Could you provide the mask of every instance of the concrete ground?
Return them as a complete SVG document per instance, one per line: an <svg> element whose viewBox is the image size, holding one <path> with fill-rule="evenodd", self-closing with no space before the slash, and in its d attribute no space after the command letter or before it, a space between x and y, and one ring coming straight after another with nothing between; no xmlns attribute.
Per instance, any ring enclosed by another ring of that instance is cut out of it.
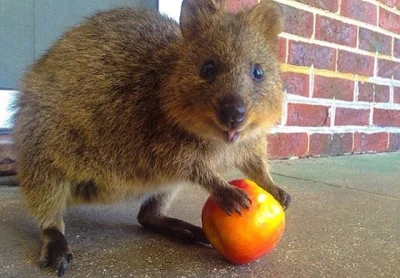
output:
<svg viewBox="0 0 400 278"><path fill-rule="evenodd" d="M273 163L274 178L292 195L293 202L287 213L286 233L275 250L257 262L242 266L232 265L219 256L213 249L202 246L186 246L141 229L136 220L137 205L126 203L116 206L99 207L89 206L70 209L66 215L67 237L73 248L75 260L68 270L66 277L353 277L400 277L400 153L370 155L277 162ZM18 187L0 187L0 277L55 277L54 271L50 269L43 271L38 268L38 258L40 250L40 241L37 228L21 204ZM190 188L180 193L170 211L171 215L200 225L200 212L207 195L201 188ZM228 179L241 176L233 173Z"/></svg>

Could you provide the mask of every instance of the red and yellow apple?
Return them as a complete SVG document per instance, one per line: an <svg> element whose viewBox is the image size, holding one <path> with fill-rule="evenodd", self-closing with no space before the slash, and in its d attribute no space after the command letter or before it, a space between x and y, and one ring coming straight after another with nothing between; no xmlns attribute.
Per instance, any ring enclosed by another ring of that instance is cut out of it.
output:
<svg viewBox="0 0 400 278"><path fill-rule="evenodd" d="M211 245L224 257L231 262L239 264L245 264L259 259L273 249L279 242L283 234L285 227L285 214L280 204L276 201L272 195L253 182L248 180L234 180L229 183L245 191L251 199L252 203L249 210L242 209L241 215L234 213L230 216L225 213L216 202L214 197L210 196L205 203L202 212L202 223L204 232Z"/></svg>

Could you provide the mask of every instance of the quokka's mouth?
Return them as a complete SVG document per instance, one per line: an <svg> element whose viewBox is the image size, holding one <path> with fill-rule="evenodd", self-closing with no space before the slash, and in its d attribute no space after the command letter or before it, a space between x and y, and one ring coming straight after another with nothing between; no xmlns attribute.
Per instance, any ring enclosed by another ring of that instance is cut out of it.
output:
<svg viewBox="0 0 400 278"><path fill-rule="evenodd" d="M240 136L239 131L231 130L227 130L229 131L225 131L224 133L226 137L226 139L228 142L232 142L232 143L237 141L239 137Z"/></svg>

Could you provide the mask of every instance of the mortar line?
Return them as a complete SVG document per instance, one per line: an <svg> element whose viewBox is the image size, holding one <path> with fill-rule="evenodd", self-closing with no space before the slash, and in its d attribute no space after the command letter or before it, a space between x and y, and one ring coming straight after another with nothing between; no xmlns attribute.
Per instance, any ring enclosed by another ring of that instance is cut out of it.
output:
<svg viewBox="0 0 400 278"><path fill-rule="evenodd" d="M376 56L376 52L372 52L358 48L332 42L325 41L318 39L309 38L303 37L298 35L285 32L279 33L279 37L286 38L293 41L306 43L309 44L314 44L319 46L332 48L335 49L342 50L356 54L362 55L370 57L374 57ZM378 52L378 58L380 59L397 62L400 62L400 59L391 55L388 55L382 54Z"/></svg>

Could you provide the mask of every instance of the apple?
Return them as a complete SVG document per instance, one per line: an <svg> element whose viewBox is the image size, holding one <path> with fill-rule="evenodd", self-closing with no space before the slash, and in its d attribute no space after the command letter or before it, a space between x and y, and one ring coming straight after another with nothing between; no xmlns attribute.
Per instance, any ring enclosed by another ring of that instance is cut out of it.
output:
<svg viewBox="0 0 400 278"><path fill-rule="evenodd" d="M252 203L249 210L242 209L241 215L234 213L230 216L223 211L212 196L207 199L202 210L202 224L205 235L211 244L223 257L232 262L238 264L245 264L257 260L272 250L277 245L281 238L285 229L285 214L283 209L279 202L269 193L250 180L234 180L229 183L245 191L251 199Z"/></svg>

